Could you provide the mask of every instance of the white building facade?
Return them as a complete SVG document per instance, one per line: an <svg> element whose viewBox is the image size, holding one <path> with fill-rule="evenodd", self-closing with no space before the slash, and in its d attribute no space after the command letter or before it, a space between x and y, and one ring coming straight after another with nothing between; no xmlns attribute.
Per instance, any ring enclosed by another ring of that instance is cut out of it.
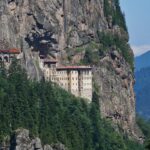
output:
<svg viewBox="0 0 150 150"><path fill-rule="evenodd" d="M43 60L44 67L43 68L43 69L45 80L57 83L58 85L67 91L78 97L80 97L84 98L89 102L91 102L92 98L92 68L89 66L57 66L57 61L55 60Z"/></svg>

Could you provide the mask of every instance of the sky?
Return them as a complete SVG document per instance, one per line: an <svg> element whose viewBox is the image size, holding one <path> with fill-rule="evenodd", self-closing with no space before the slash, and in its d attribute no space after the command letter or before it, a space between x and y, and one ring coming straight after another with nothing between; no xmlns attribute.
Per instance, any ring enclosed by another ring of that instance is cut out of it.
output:
<svg viewBox="0 0 150 150"><path fill-rule="evenodd" d="M150 13L150 0L120 0L120 5L122 10L125 14L126 22L127 25L130 38L130 40L129 42L134 52L135 56L141 55L142 54L149 50L150 50Z"/></svg>

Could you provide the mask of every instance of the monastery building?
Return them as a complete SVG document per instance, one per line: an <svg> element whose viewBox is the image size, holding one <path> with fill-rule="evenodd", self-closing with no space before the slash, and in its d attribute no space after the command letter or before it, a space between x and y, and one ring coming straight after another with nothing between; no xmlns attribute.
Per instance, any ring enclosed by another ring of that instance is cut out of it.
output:
<svg viewBox="0 0 150 150"><path fill-rule="evenodd" d="M51 81L56 83L61 87L67 91L68 91L78 97L80 97L84 98L88 100L88 102L91 102L92 98L92 68L89 66L58 66L58 64L57 60L53 60L43 59L43 63L44 67L43 68L44 76L47 81Z"/></svg>

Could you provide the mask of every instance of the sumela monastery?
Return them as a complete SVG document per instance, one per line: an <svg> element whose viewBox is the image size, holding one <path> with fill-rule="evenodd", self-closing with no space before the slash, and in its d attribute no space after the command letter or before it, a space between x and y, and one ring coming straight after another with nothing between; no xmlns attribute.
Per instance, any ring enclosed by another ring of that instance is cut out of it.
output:
<svg viewBox="0 0 150 150"><path fill-rule="evenodd" d="M57 51L56 54L56 58L45 58L44 56L40 55L39 56L40 63L40 67L43 72L45 80L57 83L58 85L67 91L78 97L81 97L87 99L89 103L92 99L92 68L89 66L62 66L59 61L58 63L57 56ZM15 58L19 59L20 51L21 50L15 49L11 49L7 50L0 50L0 59L5 65L8 68L11 63L12 59L12 58L16 57Z"/></svg>

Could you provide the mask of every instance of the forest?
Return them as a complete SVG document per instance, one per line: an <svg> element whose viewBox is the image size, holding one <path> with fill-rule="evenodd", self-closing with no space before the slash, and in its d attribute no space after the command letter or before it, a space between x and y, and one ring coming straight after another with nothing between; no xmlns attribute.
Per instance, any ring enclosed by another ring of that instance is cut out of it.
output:
<svg viewBox="0 0 150 150"><path fill-rule="evenodd" d="M0 78L0 141L2 142L6 136L11 135L13 131L19 128L25 128L30 130L32 136L37 136L41 138L44 144L49 144L59 142L64 144L70 150L132 150L141 150L145 148L141 145L128 139L128 137L116 131L111 124L111 121L106 120L101 118L99 107L98 98L97 94L93 92L93 101L91 104L87 104L83 99L77 98L60 88L54 83L48 82L43 81L39 82L29 80L25 71L15 60L10 67L9 70L5 70L1 63Z"/></svg>

